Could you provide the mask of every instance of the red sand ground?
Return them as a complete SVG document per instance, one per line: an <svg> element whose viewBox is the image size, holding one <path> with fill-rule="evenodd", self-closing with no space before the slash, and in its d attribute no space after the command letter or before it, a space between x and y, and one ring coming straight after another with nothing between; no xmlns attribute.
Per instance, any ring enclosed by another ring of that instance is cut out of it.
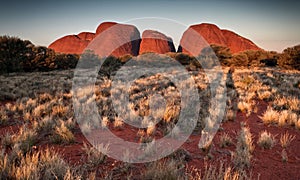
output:
<svg viewBox="0 0 300 180"><path fill-rule="evenodd" d="M268 104L262 101L257 101L258 110L257 114L252 114L247 118L245 114L237 111L237 116L235 121L229 121L222 124L221 129L215 136L211 150L212 159L208 159L204 152L201 151L198 147L198 143L200 139L200 133L191 135L188 141L181 147L189 152L192 159L187 163L187 167L196 167L203 170L206 163L218 165L221 161L228 165L231 165L231 152L235 152L235 144L225 148L219 147L219 141L220 135L226 131L236 144L236 136L240 129L240 122L246 122L254 138L255 149L253 155L250 171L253 179L300 179L300 175L299 171L300 167L300 157L299 153L300 143L300 132L293 127L278 127L274 125L265 125L258 116L262 114L265 111ZM65 160L73 165L80 164L85 161L86 155L82 149L83 143L87 141L77 126L75 133L76 140L75 143L68 145L59 145L53 144L42 139L38 140L37 149L43 149L47 147L51 147L62 155ZM277 144L271 149L265 150L256 144L258 138L261 131L266 130L276 136ZM287 148L288 162L283 162L281 155L282 148L279 141L280 135L286 132L287 130L289 134L297 136ZM120 130L112 130L116 135L126 140L136 141L137 139L136 130L126 126ZM97 169L97 176L101 178L103 170L108 170L117 171L121 167L122 163L109 158L106 162ZM4 127L0 127L0 136L3 136L6 132L16 133L20 126L17 122L13 122ZM145 166L144 164L134 164L129 167L135 170L132 172L139 174ZM114 173L118 174L119 172Z"/></svg>

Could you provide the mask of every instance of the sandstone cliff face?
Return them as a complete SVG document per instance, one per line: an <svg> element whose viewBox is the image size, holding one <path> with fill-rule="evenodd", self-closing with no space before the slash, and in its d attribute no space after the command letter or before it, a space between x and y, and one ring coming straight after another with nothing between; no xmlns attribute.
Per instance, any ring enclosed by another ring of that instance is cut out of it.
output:
<svg viewBox="0 0 300 180"><path fill-rule="evenodd" d="M95 33L82 32L77 35L69 35L61 38L53 42L49 47L57 52L63 53L78 54L82 54L89 44L89 49L96 50L99 55L107 55L122 56L127 54L134 55L134 56L138 55L140 42L140 34L138 30L135 26L115 23L116 22L104 22L99 25ZM100 41L98 42L91 43L96 37L100 37L95 41Z"/></svg>
<svg viewBox="0 0 300 180"><path fill-rule="evenodd" d="M131 25L121 24L113 22L105 22L100 24L96 30L96 33L84 32L80 33L77 35L69 35L61 38L53 42L49 47L57 52L63 53L82 54L87 47L93 50L97 50L98 55L106 56L107 55L122 56L128 54L135 56L147 52L153 52L162 54L175 51L174 45L172 39L161 33L156 31L149 30L143 31L142 40L140 38L140 33L136 27ZM181 39L179 49L178 47L178 52L183 52L192 55L198 55L203 48L207 47L211 44L219 45L229 47L231 52L235 53L246 50L260 50L260 48L251 41L231 31L221 29L215 25L206 23L193 25L188 28L184 33Z"/></svg>
<svg viewBox="0 0 300 180"><path fill-rule="evenodd" d="M160 54L164 54L168 52L175 52L175 48L173 42L173 40L165 35L157 31L149 30L145 30L142 35L142 38L140 46L139 54L141 54L147 52L154 52Z"/></svg>
<svg viewBox="0 0 300 180"><path fill-rule="evenodd" d="M101 23L97 28L96 31L96 35L100 34L101 33L107 29L117 24L116 22L105 22Z"/></svg>
<svg viewBox="0 0 300 180"><path fill-rule="evenodd" d="M198 55L201 51L204 48L211 44L219 45L229 47L231 52L234 53L247 50L259 50L261 49L248 39L240 36L235 33L228 30L222 30L215 25L211 24L203 23L204 24L193 25L188 28L184 33L181 39L180 46L177 51L187 53L193 55Z"/></svg>
<svg viewBox="0 0 300 180"><path fill-rule="evenodd" d="M226 45L226 38L223 34L220 28L217 26L213 24L204 23L199 25L194 25L189 28L191 28L203 36L204 39L210 44L225 45Z"/></svg>
<svg viewBox="0 0 300 180"><path fill-rule="evenodd" d="M95 51L97 55L101 56L105 56L112 55L117 57L122 56L128 54L135 56L138 55L140 42L140 34L138 30L135 26L131 25L124 24L110 23L103 23L101 24L100 24L96 31L97 37L91 42L87 48Z"/></svg>
<svg viewBox="0 0 300 180"><path fill-rule="evenodd" d="M243 37L231 31L226 30L222 30L222 32L226 39L226 44L229 48L230 47L232 53L241 52L241 51L250 50L261 50L261 48L260 48L251 41L250 40Z"/></svg>
<svg viewBox="0 0 300 180"><path fill-rule="evenodd" d="M89 41L93 40L96 36L95 33L85 32L81 32L83 33L79 33L77 36L81 39L88 41Z"/></svg>
<svg viewBox="0 0 300 180"><path fill-rule="evenodd" d="M123 24L119 24L114 22L104 22L99 25L95 33L83 32L76 35L71 35L65 36L53 42L49 47L57 52L63 53L78 54L82 54L87 47L97 36L102 36L96 41L103 41L101 42L96 42L90 45L89 48L100 53L97 55L104 55L122 56L126 54L130 54L135 56L138 55L140 42L140 34L138 30L135 26ZM97 44L98 46L94 45Z"/></svg>
<svg viewBox="0 0 300 180"><path fill-rule="evenodd" d="M49 47L57 52L62 53L77 54L81 54L82 52L95 36L95 33L83 32L77 35L69 35L61 38L55 41L49 45Z"/></svg>

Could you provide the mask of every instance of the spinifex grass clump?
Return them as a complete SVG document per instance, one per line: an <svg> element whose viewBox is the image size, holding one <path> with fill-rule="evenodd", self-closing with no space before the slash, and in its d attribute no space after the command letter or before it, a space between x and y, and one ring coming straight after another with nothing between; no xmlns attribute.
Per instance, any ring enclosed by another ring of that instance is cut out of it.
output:
<svg viewBox="0 0 300 180"><path fill-rule="evenodd" d="M253 142L252 135L250 131L249 127L247 127L243 124L242 123L242 128L238 136L236 150L234 154L234 165L238 168L240 169L249 168L251 164L252 152L254 151L254 147Z"/></svg>
<svg viewBox="0 0 300 180"><path fill-rule="evenodd" d="M264 149L271 149L274 145L276 141L274 136L270 133L266 131L264 131L260 133L260 136L257 143L258 143L258 145Z"/></svg>

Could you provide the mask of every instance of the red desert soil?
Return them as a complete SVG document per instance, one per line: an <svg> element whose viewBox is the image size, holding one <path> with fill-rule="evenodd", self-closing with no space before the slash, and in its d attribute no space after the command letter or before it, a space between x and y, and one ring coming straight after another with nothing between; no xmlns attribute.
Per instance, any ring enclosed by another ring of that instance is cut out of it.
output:
<svg viewBox="0 0 300 180"><path fill-rule="evenodd" d="M299 179L300 177L299 171L300 167L300 158L298 154L300 146L300 139L299 130L297 130L293 127L278 127L274 125L265 125L259 117L266 109L268 103L263 101L257 101L258 110L257 114L251 114L248 118L243 112L238 112L235 121L227 121L221 125L221 130L216 133L210 153L210 158L198 148L198 143L200 139L200 132L192 134L187 142L182 145L181 149L184 149L190 153L191 157L186 166L190 168L195 167L204 170L205 164L213 164L218 166L221 161L230 166L232 160L231 157L231 153L235 151L235 144L225 148L219 147L219 139L222 133L227 132L236 144L236 137L241 127L241 122L246 122L254 138L255 149L253 153L251 168L247 171L252 174L252 179ZM74 165L81 164L85 161L86 156L83 150L83 144L88 142L80 131L79 126L75 130L75 143L67 145L52 144L42 139L38 141L37 149L43 149L50 147L61 154L66 161ZM265 150L256 144L259 136L260 132L266 130L276 137L277 142L272 149ZM286 132L287 130L289 134L297 136L287 148L288 162L283 162L281 156L282 148L279 141L280 135ZM130 127L126 125L121 129L113 129L112 132L125 140L137 141L136 129ZM102 170L115 170L118 165L122 164L122 162L115 161L114 159L108 158L106 162L99 167L97 176L101 177ZM0 135L3 136L6 132L16 133L20 125L13 123L12 125L8 125L0 128ZM130 167L135 169L134 173L139 173L146 166L143 164L134 164ZM161 137L161 134L157 134L156 137Z"/></svg>

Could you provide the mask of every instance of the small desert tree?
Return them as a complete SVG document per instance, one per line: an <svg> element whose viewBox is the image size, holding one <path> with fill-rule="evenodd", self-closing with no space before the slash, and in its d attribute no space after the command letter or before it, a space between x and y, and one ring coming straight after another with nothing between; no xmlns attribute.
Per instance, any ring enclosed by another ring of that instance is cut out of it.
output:
<svg viewBox="0 0 300 180"><path fill-rule="evenodd" d="M281 67L288 68L290 69L291 68L295 69L300 70L300 45L299 45L285 49L279 59L279 62L278 62Z"/></svg>
<svg viewBox="0 0 300 180"><path fill-rule="evenodd" d="M2 36L0 36L0 71L3 73L15 72L23 70L21 64L28 60L29 53L33 44L29 41L24 41L16 37Z"/></svg>
<svg viewBox="0 0 300 180"><path fill-rule="evenodd" d="M211 47L215 53L215 54L218 58L221 65L225 65L229 66L231 62L232 58L232 55L229 48L228 47L216 45L212 44Z"/></svg>

